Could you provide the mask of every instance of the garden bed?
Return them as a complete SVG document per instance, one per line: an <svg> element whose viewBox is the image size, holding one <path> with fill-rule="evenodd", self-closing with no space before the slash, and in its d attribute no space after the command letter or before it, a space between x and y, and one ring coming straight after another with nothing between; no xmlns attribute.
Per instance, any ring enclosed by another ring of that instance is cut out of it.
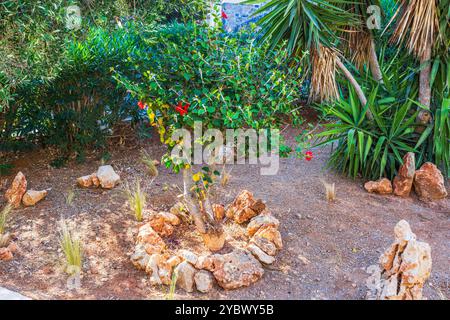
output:
<svg viewBox="0 0 450 320"><path fill-rule="evenodd" d="M248 189L258 198L264 199L271 212L279 221L284 246L277 256L275 263L265 269L263 278L249 287L231 291L226 291L216 286L208 293L187 293L180 289L175 292L174 299L364 299L366 294L367 267L377 263L380 255L392 241L392 230L399 220L406 219L420 240L429 243L432 249L433 268L431 276L424 289L424 297L440 299L450 296L448 271L450 266L448 256L450 217L450 199L446 199L429 204L421 202L414 196L406 199L393 196L380 196L367 193L363 188L363 181L354 181L323 170L329 152L328 148L314 150L314 160L280 159L280 172L274 176L261 176L257 166L235 165L229 184L218 192L215 201L229 204L237 194L237 190ZM134 242L133 235L127 232L135 222L119 186L112 190L92 189L81 189L75 186L76 178L96 170L100 163L97 157L89 156L84 164L70 163L66 168L56 169L47 166L52 157L46 149L22 155L14 160L14 173L20 170L26 175L29 184L38 189L51 188L47 198L33 207L14 210L8 229L17 237L15 242L20 249L11 262L0 262L0 285L36 299L55 298L96 299L165 299L168 294L168 286L151 286L147 275L133 266L130 260ZM111 142L111 159L107 162L112 165L124 181L133 181L139 177L148 196L148 206L155 210L167 211L177 200L182 188L181 177L160 166L159 175L151 185L151 178L146 178L144 165L139 160L142 147L155 158L160 158L166 149L155 137L148 141L119 144L119 140ZM81 288L77 291L67 289L67 275L64 271L63 255L59 248L57 223L63 217L81 233L85 249ZM336 183L337 199L333 204L326 201L321 179ZM294 130L286 130L287 142L293 142ZM75 195L70 203L65 199L72 189Z"/></svg>

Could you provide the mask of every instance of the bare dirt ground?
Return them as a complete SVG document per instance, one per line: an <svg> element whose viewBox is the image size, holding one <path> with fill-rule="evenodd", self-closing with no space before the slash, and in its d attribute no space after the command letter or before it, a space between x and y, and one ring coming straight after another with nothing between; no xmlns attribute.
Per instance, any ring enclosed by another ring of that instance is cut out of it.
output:
<svg viewBox="0 0 450 320"><path fill-rule="evenodd" d="M393 242L393 228L400 219L407 219L419 240L428 242L432 246L433 269L432 274L424 289L424 295L430 299L445 299L450 297L450 198L430 204L420 202L414 195L407 199L369 194L362 188L363 180L354 181L323 169L329 154L329 148L314 149L314 159L309 162L297 159L281 159L279 173L274 176L260 176L258 166L236 165L232 170L230 183L215 195L217 203L229 204L241 189L247 189L264 200L271 211L281 222L280 229L285 246L277 257L277 261L267 269L262 279L248 288L226 291L217 287L208 294L188 294L177 288L175 299L364 299L366 292L367 267L377 263L379 256ZM133 247L132 236L128 231L134 219L121 192L121 187L108 191L97 189L81 189L75 186L75 178L95 172L101 162L96 156L88 157L84 164L70 163L65 168L55 169L48 165L51 156L47 149L20 155L14 162L13 174L20 170L27 176L28 188L41 189L51 188L48 197L34 207L17 209L13 212L9 228L15 235L20 251L11 262L0 262L0 285L36 299L165 299L168 287L151 287L145 273L134 268L129 259ZM181 176L159 166L159 175L152 183L140 161L140 149L144 148L155 158L160 158L166 149L155 138L144 142L116 140L111 142L111 158L107 163L112 165L124 181L132 182L139 176L148 194L148 206L156 210L168 210L176 201L182 185ZM59 248L57 222L63 217L80 231L85 245L83 274L79 291L67 289L67 276L63 271L63 254ZM326 201L321 179L336 183L337 201L331 204ZM71 189L74 193L72 204L67 203L66 198Z"/></svg>

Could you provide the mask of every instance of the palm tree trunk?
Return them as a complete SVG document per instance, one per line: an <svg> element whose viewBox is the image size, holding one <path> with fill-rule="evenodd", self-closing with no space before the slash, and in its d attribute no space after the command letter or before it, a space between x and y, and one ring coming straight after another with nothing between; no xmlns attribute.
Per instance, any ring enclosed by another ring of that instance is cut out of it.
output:
<svg viewBox="0 0 450 320"><path fill-rule="evenodd" d="M421 69L419 77L419 103L425 107L429 108L431 104L431 86L430 82L431 72L431 44L426 46L426 48L420 62L421 66ZM431 118L431 114L428 110L421 109L417 117L416 122L422 125L426 125L430 122ZM424 126L420 126L416 131L421 132L424 130Z"/></svg>
<svg viewBox="0 0 450 320"><path fill-rule="evenodd" d="M369 57L369 64L373 78L379 83L383 83L383 81L382 74L377 55L376 50L375 43L372 36L371 37L371 45Z"/></svg>
<svg viewBox="0 0 450 320"><path fill-rule="evenodd" d="M345 66L339 58L336 58L336 65L338 66L345 76L347 78L354 88L363 107L367 104L367 99L362 89L356 80L350 72ZM370 110L368 108L366 114L366 115L368 119L372 120L373 116Z"/></svg>

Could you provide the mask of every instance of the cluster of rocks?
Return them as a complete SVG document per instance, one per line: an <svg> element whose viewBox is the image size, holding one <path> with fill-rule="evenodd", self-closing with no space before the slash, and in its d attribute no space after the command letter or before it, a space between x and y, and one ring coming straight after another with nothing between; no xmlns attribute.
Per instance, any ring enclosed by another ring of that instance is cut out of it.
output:
<svg viewBox="0 0 450 320"><path fill-rule="evenodd" d="M404 197L408 197L413 187L420 199L424 201L431 201L445 198L448 194L444 182L444 177L438 168L432 163L428 162L422 165L419 170L415 170L415 157L414 153L410 152L403 157L403 164L399 169L397 176L394 179L392 184L388 178L383 178L379 180L365 183L364 187L369 193L386 194L391 194L393 193L398 196Z"/></svg>
<svg viewBox="0 0 450 320"><path fill-rule="evenodd" d="M18 248L16 244L12 241L12 236L8 233L4 234L0 234L0 261L9 261L13 259L13 255L17 252Z"/></svg>
<svg viewBox="0 0 450 320"><path fill-rule="evenodd" d="M19 171L15 177L9 189L5 193L5 197L7 201L12 207L16 208L20 207L21 202L25 206L33 206L38 202L42 200L47 196L48 192L47 190L43 190L39 191L30 189L31 190L27 190L27 181L23 173Z"/></svg>
<svg viewBox="0 0 450 320"><path fill-rule="evenodd" d="M247 222L246 233L249 239L246 246L241 248L236 247L230 252L222 254L218 253L212 254L207 251L201 254L184 249L173 252L167 248L163 238L173 233L173 227L179 225L181 221L178 216L167 212L151 213L147 222L140 226L136 239L135 248L131 260L136 267L150 275L150 283L169 285L175 278L177 286L191 293L195 288L199 291L204 293L210 291L216 282L220 287L228 290L248 286L257 281L263 276L264 272L263 264L270 264L274 262L278 250L282 248L282 240L278 229L280 222L265 210L265 204L260 200L255 200L252 194L245 189L236 198L227 210L221 205L213 205L213 210L217 220L227 219L233 223L243 224Z"/></svg>
<svg viewBox="0 0 450 320"><path fill-rule="evenodd" d="M111 189L115 187L120 181L120 176L116 173L111 165L103 165L105 166L100 166L96 172L89 175L84 176L77 178L77 184L81 187L85 188L94 187L100 187L106 189Z"/></svg>
<svg viewBox="0 0 450 320"><path fill-rule="evenodd" d="M430 276L432 264L431 253L431 248L427 243L416 240L416 236L411 230L410 226L406 220L400 220L394 228L395 241L380 257L380 265L371 277L375 277L369 281L370 285L368 293L368 299L399 300L421 300L423 287L425 282Z"/></svg>

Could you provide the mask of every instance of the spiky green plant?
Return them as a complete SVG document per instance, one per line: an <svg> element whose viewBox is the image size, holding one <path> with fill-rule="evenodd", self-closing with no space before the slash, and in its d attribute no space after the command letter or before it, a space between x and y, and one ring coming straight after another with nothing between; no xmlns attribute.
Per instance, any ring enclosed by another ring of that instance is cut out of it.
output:
<svg viewBox="0 0 450 320"><path fill-rule="evenodd" d="M329 166L334 168L353 178L359 175L366 178L375 179L386 177L392 178L395 174L397 169L402 163L402 158L406 152L417 152L426 137L426 132L422 133L421 137L417 141L417 135L414 130L416 113L411 116L410 112L413 101L400 102L390 99L377 99L378 86L371 93L367 104L363 108L359 103L352 88L349 88L349 102L342 99L338 101L326 111L338 121L324 125L326 130L317 135L318 139L326 138L317 145L330 144L337 144L328 162ZM366 113L368 107L371 111L375 120L367 120Z"/></svg>
<svg viewBox="0 0 450 320"><path fill-rule="evenodd" d="M83 255L82 250L82 241L72 233L67 224L64 220L60 222L60 234L59 238L60 246L65 256L66 268L66 272L71 275L78 272L81 272Z"/></svg>
<svg viewBox="0 0 450 320"><path fill-rule="evenodd" d="M126 187L126 188L125 192L127 196L130 208L138 222L142 221L143 217L143 214L146 203L146 194L141 188L140 180L136 180L134 189L131 189L127 182Z"/></svg>
<svg viewBox="0 0 450 320"><path fill-rule="evenodd" d="M166 300L174 300L174 295L176 287L176 284L178 276L177 272L172 272L172 276L169 288L169 292L166 295Z"/></svg>

